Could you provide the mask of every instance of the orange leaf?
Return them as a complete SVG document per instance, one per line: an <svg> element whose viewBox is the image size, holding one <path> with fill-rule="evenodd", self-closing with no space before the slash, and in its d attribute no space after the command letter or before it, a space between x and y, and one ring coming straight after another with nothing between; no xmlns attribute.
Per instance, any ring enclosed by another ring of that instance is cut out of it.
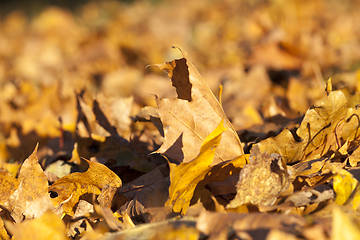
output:
<svg viewBox="0 0 360 240"><path fill-rule="evenodd" d="M80 197L89 194L100 195L103 188L107 186L113 188L117 188L121 187L122 183L121 179L113 172L104 165L103 164L91 162L86 160L89 165L89 167L86 172L78 173L72 173L63 177L59 179L51 186L50 185L49 191L57 192L58 197L52 199L55 205L57 206L63 202L70 198L63 206L64 212L72 216L74 215L74 208L75 204L79 202Z"/></svg>

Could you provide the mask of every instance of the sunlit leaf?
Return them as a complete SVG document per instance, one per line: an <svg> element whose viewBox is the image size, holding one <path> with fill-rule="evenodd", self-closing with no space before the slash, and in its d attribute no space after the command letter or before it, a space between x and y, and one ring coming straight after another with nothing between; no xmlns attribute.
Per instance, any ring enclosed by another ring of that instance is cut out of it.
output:
<svg viewBox="0 0 360 240"><path fill-rule="evenodd" d="M66 236L66 230L64 222L57 216L49 211L45 213L39 218L30 220L15 225L9 222L6 222L6 226L16 239L21 240L44 240L49 239L60 240L64 240L68 239Z"/></svg>
<svg viewBox="0 0 360 240"><path fill-rule="evenodd" d="M217 147L219 146L222 134L226 129L222 120L217 128L209 135L205 138L200 150L200 154L193 161L186 163L181 163L178 165L169 162L170 168L170 178L171 184L169 190L169 198L165 205L173 205L173 209L176 213L181 211L185 213L190 203L194 190L197 185L199 181L201 181L210 170L210 166L213 160L215 153Z"/></svg>
<svg viewBox="0 0 360 240"><path fill-rule="evenodd" d="M165 136L164 142L157 152L162 153L180 162L188 162L192 160L197 156L197 152L205 138L223 119L227 129L223 134L222 141L216 151L214 160L214 164L235 158L243 154L241 143L237 135L235 130L223 111L222 107L202 77L188 59L184 52L184 58L161 64L155 65L159 68L167 71L169 76L172 80L172 84L176 89L178 95L178 99L163 99L156 97L160 118L163 124Z"/></svg>
<svg viewBox="0 0 360 240"><path fill-rule="evenodd" d="M49 191L57 192L58 197L51 199L57 207L61 203L69 198L72 198L63 205L64 212L70 215L74 215L74 210L73 208L82 196L92 194L95 196L101 194L102 189L106 186L117 188L121 187L122 183L121 179L113 172L104 165L99 163L95 163L85 160L90 165L86 172L78 173L72 173L63 177L56 181L53 185L49 187Z"/></svg>
<svg viewBox="0 0 360 240"><path fill-rule="evenodd" d="M268 138L256 144L259 148L261 152L276 153L277 153L283 157L285 162L288 163L294 163L300 160L302 156L303 152L302 153L303 143L301 142L296 142L292 134L288 129L284 129L280 134L275 137Z"/></svg>
<svg viewBox="0 0 360 240"><path fill-rule="evenodd" d="M335 203L339 205L341 205L345 203L349 197L356 186L358 181L352 176L352 174L347 171L343 169L339 169L333 168L333 172L337 174L334 177L333 187L336 194Z"/></svg>
<svg viewBox="0 0 360 240"><path fill-rule="evenodd" d="M332 235L331 239L334 240L355 240L360 238L360 230L358 226L353 222L351 218L338 207L334 205L333 209L332 218Z"/></svg>
<svg viewBox="0 0 360 240"><path fill-rule="evenodd" d="M237 184L237 193L235 197L227 206L227 208L236 208L243 204L273 205L279 194L287 189L290 183L286 167L280 155L275 153L271 154L266 153L262 153L258 147L254 147L250 155L249 164L245 165L241 171L238 183Z"/></svg>
<svg viewBox="0 0 360 240"><path fill-rule="evenodd" d="M4 205L6 209L11 212L11 217L17 222L21 222L25 216L25 218L29 218L40 217L45 211L54 209L48 191L48 182L46 177L38 161L37 154L37 150L38 146L37 145L34 151L25 161L21 167L19 175L19 184L17 189L7 200Z"/></svg>

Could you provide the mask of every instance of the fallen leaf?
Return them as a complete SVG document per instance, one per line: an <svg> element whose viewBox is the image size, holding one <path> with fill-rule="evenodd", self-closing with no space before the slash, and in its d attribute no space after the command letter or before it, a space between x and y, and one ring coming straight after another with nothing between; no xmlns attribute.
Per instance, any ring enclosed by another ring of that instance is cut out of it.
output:
<svg viewBox="0 0 360 240"><path fill-rule="evenodd" d="M197 219L196 226L197 229L212 239L227 239L228 234L235 234L239 237L241 237L241 233L245 231L254 234L252 239L266 239L266 235L269 233L268 229L277 229L297 235L300 229L304 227L306 222L304 218L293 215L283 215L259 213L254 213L242 214L229 212L225 213L217 212L203 211Z"/></svg>
<svg viewBox="0 0 360 240"><path fill-rule="evenodd" d="M290 181L287 171L287 169L280 155L275 153L270 154L266 153L261 153L259 148L255 146L252 150L249 160L249 164L245 165L241 171L238 183L237 184L237 193L235 197L226 207L229 208L235 208L243 204L264 205L273 205L279 195L289 187Z"/></svg>
<svg viewBox="0 0 360 240"><path fill-rule="evenodd" d="M21 223L15 224L10 223L12 222L5 222L6 227L13 235L15 239L22 240L44 240L49 239L60 240L64 240L68 239L66 236L66 229L65 225L60 218L50 211L46 211L40 218L28 220Z"/></svg>
<svg viewBox="0 0 360 240"><path fill-rule="evenodd" d="M214 165L220 162L233 159L243 154L241 143L236 132L226 116L220 104L206 83L198 72L188 59L185 53L183 53L184 58L161 64L156 65L159 69L167 71L170 77L178 95L178 99L162 99L156 96L156 101L159 110L160 118L163 124L165 136L164 142L160 148L156 152L164 154L177 161L186 163L191 161L196 158L201 145L204 140L223 119L227 129L224 133L221 142L217 149L213 163Z"/></svg>
<svg viewBox="0 0 360 240"><path fill-rule="evenodd" d="M333 173L337 174L334 176L333 185L334 190L336 194L335 203L339 205L343 205L347 200L350 196L356 186L358 181L353 177L351 173L350 173L344 169L341 169L333 168Z"/></svg>
<svg viewBox="0 0 360 240"><path fill-rule="evenodd" d="M121 222L116 218L115 218L113 213L109 208L105 208L98 206L100 205L95 205L94 208L97 214L98 214L103 217L107 224L109 228L110 229L116 231L120 230L125 228L123 223Z"/></svg>
<svg viewBox="0 0 360 240"><path fill-rule="evenodd" d="M324 144L324 142L327 137L331 133L335 132L337 125L343 120L341 119L346 119L348 108L353 104L351 100L355 98L349 93L348 89L339 90L330 92L328 96L325 101L321 105L310 108L306 113L304 118L300 126L296 132L299 137L303 140L304 144L303 153L304 153L304 157L311 153L320 146ZM349 136L344 140L348 140ZM344 128L346 128L346 122Z"/></svg>
<svg viewBox="0 0 360 240"><path fill-rule="evenodd" d="M295 165L289 167L292 171L292 177L294 178L297 176L306 176L310 177L322 170L323 167L328 159L324 158L319 158L321 159L313 159L305 160L295 164Z"/></svg>
<svg viewBox="0 0 360 240"><path fill-rule="evenodd" d="M309 104L308 93L308 89L309 87L302 81L298 79L294 78L290 78L289 83L289 85L287 89L286 96L289 102L289 105L291 109L297 112L304 113L306 112L310 105Z"/></svg>
<svg viewBox="0 0 360 240"><path fill-rule="evenodd" d="M271 137L261 141L257 144L256 144L259 148L261 152L268 152L269 154L274 153L278 153L284 160L287 164L295 163L295 162L299 161L302 157L302 150L303 144L304 143L295 141L295 140L292 134L289 130L285 128L281 133L274 137Z"/></svg>
<svg viewBox="0 0 360 240"><path fill-rule="evenodd" d="M181 163L177 165L173 163L169 163L170 169L170 179L169 198L165 205L165 206L172 205L175 212L181 212L186 213L187 208L189 207L191 198L193 197L193 193L197 185L205 176L210 170L210 166L213 160L217 147L219 146L222 134L226 129L222 120L217 128L210 134L205 138L200 150L200 154L193 161L186 163Z"/></svg>
<svg viewBox="0 0 360 240"><path fill-rule="evenodd" d="M24 162L21 167L19 175L19 185L17 189L8 199L4 204L4 207L11 212L11 215L15 222L21 222L25 217L26 219L39 217L43 214L48 210L54 210L48 191L48 182L43 170L38 162L37 154L37 150L38 146L37 145L34 151Z"/></svg>
<svg viewBox="0 0 360 240"><path fill-rule="evenodd" d="M334 192L332 189L328 189L321 192L318 191L314 189L306 189L308 190L300 191L296 192L289 196L285 201L286 202L290 201L294 203L294 206L298 207L299 206L306 206L312 203L319 203L330 199L334 199Z"/></svg>
<svg viewBox="0 0 360 240"><path fill-rule="evenodd" d="M3 205L6 201L14 192L18 187L19 183L19 181L15 178L7 171L3 168L0 168L0 182L1 190L0 201L0 205Z"/></svg>
<svg viewBox="0 0 360 240"><path fill-rule="evenodd" d="M72 216L74 215L74 207L81 197L85 197L87 195L100 195L103 188L107 186L113 188L117 188L121 187L122 183L121 179L113 172L104 165L99 163L95 163L85 160L90 165L86 172L79 173L72 173L61 178L49 187L49 191L57 193L58 197L51 199L56 207L62 202L69 198L72 198L63 205L64 212Z"/></svg>
<svg viewBox="0 0 360 240"><path fill-rule="evenodd" d="M358 226L352 221L352 219L337 206L333 206L332 217L332 234L331 239L334 240L355 240L360 238L360 230Z"/></svg>
<svg viewBox="0 0 360 240"><path fill-rule="evenodd" d="M151 223L164 221L164 220L176 217L180 215L181 214L175 213L174 213L171 206L164 206L162 207L146 208L145 212L146 212L147 215L150 222Z"/></svg>
<svg viewBox="0 0 360 240"><path fill-rule="evenodd" d="M187 217L183 217L182 219L171 219L156 223L152 223L139 225L132 228L126 229L119 232L106 234L102 239L104 240L123 239L158 239L162 240L171 239L178 239L182 240L193 239L199 239L200 232L195 228L195 219Z"/></svg>

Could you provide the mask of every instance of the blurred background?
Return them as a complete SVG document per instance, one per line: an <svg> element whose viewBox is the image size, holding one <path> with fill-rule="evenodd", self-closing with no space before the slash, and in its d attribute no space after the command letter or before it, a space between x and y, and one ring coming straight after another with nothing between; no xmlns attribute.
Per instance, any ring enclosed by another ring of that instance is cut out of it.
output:
<svg viewBox="0 0 360 240"><path fill-rule="evenodd" d="M5 166L9 162L22 162L32 151L36 143L40 142L40 159L51 156L67 159L71 158L71 152L78 137L102 136L107 137L112 134L97 125L97 119L93 112L95 99L111 125L115 126L121 138L131 141L137 135L137 141L147 146L146 155L161 144L162 139L156 128L146 123L136 123L131 119L145 106L155 107L154 94L164 98L177 96L167 75L147 65L165 62L181 57L181 52L170 47L176 45L189 54L190 59L217 96L219 85L223 85L222 103L225 111L244 143L275 135L284 127L295 128L298 121L312 104L318 104L326 97L325 82L330 76L335 90L347 86L354 92L360 89L359 75L360 59L360 2L356 0L325 0L263 1L211 0L207 1L177 0L129 1L1 1L0 6L0 163ZM90 144L87 151L99 151ZM82 120L85 115L91 130Z"/></svg>

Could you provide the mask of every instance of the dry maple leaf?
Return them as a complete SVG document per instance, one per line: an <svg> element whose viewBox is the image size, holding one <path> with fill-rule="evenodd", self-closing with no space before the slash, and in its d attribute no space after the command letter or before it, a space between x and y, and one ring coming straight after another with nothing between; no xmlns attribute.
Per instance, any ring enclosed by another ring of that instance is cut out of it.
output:
<svg viewBox="0 0 360 240"><path fill-rule="evenodd" d="M46 177L39 163L38 164L37 152L38 144L34 151L24 162L21 167L19 175L19 185L17 189L9 198L5 203L4 207L9 210L13 219L17 222L21 222L25 215L25 218L32 218L41 216L45 211L54 209L48 191L48 182Z"/></svg>
<svg viewBox="0 0 360 240"><path fill-rule="evenodd" d="M163 124L165 137L163 145L156 152L162 153L180 162L189 162L194 159L198 155L200 147L203 141L218 125L223 118L227 129L223 134L221 142L215 153L213 164L233 159L243 154L242 146L237 134L232 125L225 115L222 107L206 83L198 72L188 59L185 53L183 53L183 58L170 62L154 65L162 70L166 70L178 95L178 99L162 99L156 96L156 102L158 106L160 118Z"/></svg>
<svg viewBox="0 0 360 240"><path fill-rule="evenodd" d="M277 153L281 155L287 163L294 163L303 160L310 160L319 158L325 155L330 150L335 151L340 149L341 139L345 141L353 141L360 135L359 124L359 120L360 111L356 107L360 99L360 95L356 93L352 95L347 88L334 91L327 90L328 95L324 102L318 106L311 107L306 113L296 133L302 140L298 143L294 138L292 134L288 129L284 129L279 135L260 141L257 145L262 152ZM331 89L331 83L328 83L328 88ZM346 149L341 150L346 152Z"/></svg>
<svg viewBox="0 0 360 240"><path fill-rule="evenodd" d="M330 134L337 132L340 124L345 120L346 120L343 126L341 126L341 137L345 140L351 141L360 135L359 126L358 122L360 111L356 109L356 105L360 100L360 96L358 93L351 95L348 89L346 88L340 90L328 92L328 96L326 99L321 105L312 107L307 111L303 120L297 132L298 136L302 139L304 144L303 151L304 157L313 153L313 151L323 145Z"/></svg>
<svg viewBox="0 0 360 240"><path fill-rule="evenodd" d="M57 192L58 197L52 199L56 206L57 205L70 198L72 198L63 205L64 212L72 216L74 215L74 211L73 207L77 204L81 196L90 195L99 195L102 193L102 189L106 187L117 188L121 187L122 183L121 179L113 172L104 165L103 164L91 162L86 160L89 163L89 167L86 172L78 173L72 173L61 178L56 181L53 185L49 187L49 191Z"/></svg>
<svg viewBox="0 0 360 240"><path fill-rule="evenodd" d="M276 153L277 153L282 156L285 162L288 163L292 163L296 162L300 160L302 156L302 150L303 144L304 143L295 141L295 140L292 134L289 130L285 128L282 132L275 137L271 137L261 141L257 144L255 145L259 147L259 148L261 152Z"/></svg>
<svg viewBox="0 0 360 240"><path fill-rule="evenodd" d="M268 153L261 153L259 148L256 145L252 150L249 160L249 164L245 165L240 173L240 177L237 186L237 194L233 200L227 205L227 208L235 208L241 205L250 203L256 205L273 205L279 194L287 189L290 183L286 167L280 155L275 153L269 155Z"/></svg>

